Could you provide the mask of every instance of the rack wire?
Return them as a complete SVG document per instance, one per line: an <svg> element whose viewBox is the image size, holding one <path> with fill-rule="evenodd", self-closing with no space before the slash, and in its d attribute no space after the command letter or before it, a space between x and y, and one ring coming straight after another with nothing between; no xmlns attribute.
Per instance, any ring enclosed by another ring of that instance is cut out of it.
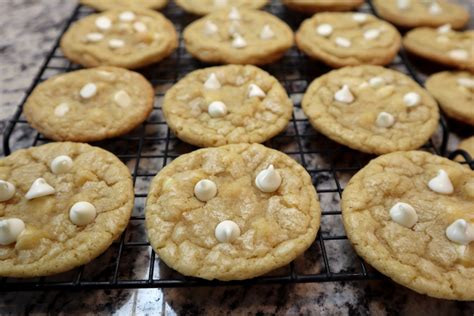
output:
<svg viewBox="0 0 474 316"><path fill-rule="evenodd" d="M140 70L156 88L154 111L141 126L127 135L94 144L112 152L128 166L132 174L135 188L135 205L130 223L124 233L105 253L86 265L60 275L31 279L0 278L0 292L36 290L138 288L179 287L316 282L347 281L378 279L383 277L355 254L344 232L339 204L343 189L350 177L365 165L373 156L357 152L337 144L315 131L302 113L300 100L310 82L331 69L306 57L294 47L281 60L263 68L280 80L296 105L291 122L285 131L265 144L287 154L303 165L311 176L320 199L322 211L321 228L313 245L302 255L287 266L260 277L249 280L225 282L209 281L183 276L167 267L153 251L147 240L144 225L144 206L150 180L167 164L180 155L191 151L196 148L178 140L168 128L162 114L161 105L165 91L190 71L209 66L196 60L185 51L181 34L184 27L196 18L185 13L172 3L162 11L174 24L180 36L180 47L168 58L160 63ZM50 141L29 127L22 114L24 102L36 85L54 75L80 68L66 60L59 48L59 39L73 22L92 13L91 9L78 5L68 20L13 117L8 123L3 144L5 154L22 147L36 146ZM264 8L288 23L295 30L305 17L287 10L276 0ZM442 119L437 134L422 148L437 154L444 154L448 138L447 123ZM389 67L410 75L422 85L423 79L403 51ZM473 169L473 162L467 153L459 151L453 155L462 155ZM361 12L371 12L372 6L368 3L361 8Z"/></svg>

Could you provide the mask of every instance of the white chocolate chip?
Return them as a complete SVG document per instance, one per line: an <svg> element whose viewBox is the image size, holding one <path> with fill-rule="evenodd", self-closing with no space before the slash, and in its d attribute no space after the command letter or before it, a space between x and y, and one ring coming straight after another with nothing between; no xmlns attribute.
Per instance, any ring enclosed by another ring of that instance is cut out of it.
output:
<svg viewBox="0 0 474 316"><path fill-rule="evenodd" d="M227 108L225 104L223 102L219 101L213 101L208 107L208 112L211 117L216 118L222 117L226 115L227 113Z"/></svg>
<svg viewBox="0 0 474 316"><path fill-rule="evenodd" d="M115 103L119 105L121 107L125 108L129 106L130 106L132 101L128 93L124 90L119 90L119 91L115 93L114 98Z"/></svg>
<svg viewBox="0 0 474 316"><path fill-rule="evenodd" d="M221 85L215 73L211 73L210 75L204 84L204 88L208 90L217 90L221 88Z"/></svg>
<svg viewBox="0 0 474 316"><path fill-rule="evenodd" d="M395 89L394 85L386 85L376 90L376 95L381 98L385 98L393 94L395 90Z"/></svg>
<svg viewBox="0 0 474 316"><path fill-rule="evenodd" d="M116 75L114 73L106 71L100 70L96 72L104 79L109 80L114 80L116 79Z"/></svg>
<svg viewBox="0 0 474 316"><path fill-rule="evenodd" d="M385 82L384 78L380 77L374 77L369 80L369 82L370 86L376 88L383 86L385 83Z"/></svg>
<svg viewBox="0 0 474 316"><path fill-rule="evenodd" d="M55 107L54 111L54 115L59 117L63 117L68 111L69 113L70 108L67 102L62 102L64 103L61 103L57 106Z"/></svg>
<svg viewBox="0 0 474 316"><path fill-rule="evenodd" d="M412 228L416 224L418 220L418 216L414 208L410 205L402 202L397 202L390 210L390 216L393 221L403 226L408 228Z"/></svg>
<svg viewBox="0 0 474 316"><path fill-rule="evenodd" d="M429 13L432 15L437 15L441 13L442 11L442 9L440 5L436 2L432 2L432 3L429 8Z"/></svg>
<svg viewBox="0 0 474 316"><path fill-rule="evenodd" d="M408 92L410 93L406 93L403 98L403 101L407 107L412 107L416 106L420 103L421 99L421 97L418 93L414 92Z"/></svg>
<svg viewBox="0 0 474 316"><path fill-rule="evenodd" d="M69 156L65 155L60 155L53 159L50 165L50 167L51 171L55 174L63 174L68 172L73 166L73 161Z"/></svg>
<svg viewBox="0 0 474 316"><path fill-rule="evenodd" d="M366 31L365 31L363 35L366 40L373 40L379 37L381 32L380 31L379 29L370 29Z"/></svg>
<svg viewBox="0 0 474 316"><path fill-rule="evenodd" d="M412 1L408 0L397 0L397 7L402 10L405 10L409 8L410 6L410 2Z"/></svg>
<svg viewBox="0 0 474 316"><path fill-rule="evenodd" d="M194 194L197 199L203 202L207 202L213 198L217 195L217 188L216 184L212 181L207 179L203 179L196 183L195 187L194 188Z"/></svg>
<svg viewBox="0 0 474 316"><path fill-rule="evenodd" d="M242 36L238 34L234 34L234 38L232 42L232 47L240 49L241 48L243 48L247 46L247 42L245 40Z"/></svg>
<svg viewBox="0 0 474 316"><path fill-rule="evenodd" d="M395 122L395 118L390 113L386 112L380 112L376 120L376 124L378 127L387 128L391 127Z"/></svg>
<svg viewBox="0 0 474 316"><path fill-rule="evenodd" d="M85 201L75 203L70 210L69 215L71 222L77 226L85 226L93 222L97 215L96 209L94 205L90 203Z"/></svg>
<svg viewBox="0 0 474 316"><path fill-rule="evenodd" d="M327 37L333 32L333 27L329 24L322 24L318 26L316 30L318 34L322 36Z"/></svg>
<svg viewBox="0 0 474 316"><path fill-rule="evenodd" d="M229 13L228 18L231 20L239 20L241 19L239 11L234 7L232 7Z"/></svg>
<svg viewBox="0 0 474 316"><path fill-rule="evenodd" d="M20 219L16 218L12 218L8 219L0 220L0 245L4 246L9 245L16 242L21 233L25 230L25 226L24 222Z"/></svg>
<svg viewBox="0 0 474 316"><path fill-rule="evenodd" d="M55 193L55 189L47 183L45 179L43 178L39 178L34 181L29 190L26 194L25 197L28 201L29 200L40 197L50 195Z"/></svg>
<svg viewBox="0 0 474 316"><path fill-rule="evenodd" d="M437 176L431 179L428 183L428 187L433 191L437 193L444 194L450 194L454 192L454 189L450 179L449 176L445 170L441 169L438 172Z"/></svg>
<svg viewBox="0 0 474 316"><path fill-rule="evenodd" d="M275 170L273 165L268 165L270 166L266 169L260 171L255 180L255 183L258 189L263 192L268 193L274 192L277 191L280 186L282 182L282 179L279 173Z"/></svg>
<svg viewBox="0 0 474 316"><path fill-rule="evenodd" d="M134 13L135 12L129 11L123 11L119 16L119 20L123 22L129 22L133 21L136 17Z"/></svg>
<svg viewBox="0 0 474 316"><path fill-rule="evenodd" d="M109 18L105 16L101 16L95 20L95 24L97 27L98 28L103 31L106 30L107 30L112 26L112 22Z"/></svg>
<svg viewBox="0 0 474 316"><path fill-rule="evenodd" d="M239 226L234 222L230 220L226 220L221 222L216 226L215 231L215 236L218 241L222 243L230 243L239 237L241 233Z"/></svg>
<svg viewBox="0 0 474 316"><path fill-rule="evenodd" d="M249 98L254 97L262 97L262 98L266 96L266 94L258 85L254 84L250 84L248 88L248 96Z"/></svg>
<svg viewBox="0 0 474 316"><path fill-rule="evenodd" d="M93 83L88 83L82 87L80 91L80 96L85 99L87 99L91 98L96 95L97 91L97 86Z"/></svg>
<svg viewBox="0 0 474 316"><path fill-rule="evenodd" d="M218 32L218 26L214 23L211 21L207 20L204 25L204 31L203 29L204 34L208 35L212 35Z"/></svg>
<svg viewBox="0 0 474 316"><path fill-rule="evenodd" d="M469 54L466 50L462 49L455 49L448 52L449 57L453 58L451 59L459 60L464 61L462 60L467 60L469 56Z"/></svg>
<svg viewBox="0 0 474 316"><path fill-rule="evenodd" d="M133 23L133 27L136 32L141 33L146 32L148 28L147 27L145 23L138 21L137 21Z"/></svg>
<svg viewBox="0 0 474 316"><path fill-rule="evenodd" d="M264 40L272 39L275 35L273 31L269 25L267 23L262 29L260 33L260 38Z"/></svg>
<svg viewBox="0 0 474 316"><path fill-rule="evenodd" d="M109 48L114 49L116 49L121 48L125 46L125 42L123 40L119 39L110 39L108 43Z"/></svg>
<svg viewBox="0 0 474 316"><path fill-rule="evenodd" d="M354 101L354 97L350 90L348 85L343 85L342 88L335 93L334 98L336 101L344 103L351 103Z"/></svg>
<svg viewBox="0 0 474 316"><path fill-rule="evenodd" d="M446 236L449 240L462 245L467 245L473 241L474 241L474 226L470 223L463 219L458 219L448 226L446 230Z"/></svg>
<svg viewBox="0 0 474 316"><path fill-rule="evenodd" d="M6 201L10 199L14 196L16 189L14 185L8 181L0 180L0 202L2 202Z"/></svg>
<svg viewBox="0 0 474 316"><path fill-rule="evenodd" d="M474 88L474 79L469 78L465 77L460 77L462 78L458 78L457 81L458 85L463 86L469 88Z"/></svg>
<svg viewBox="0 0 474 316"><path fill-rule="evenodd" d="M448 33L452 31L452 28L450 24L445 24L437 28L437 32L441 34L443 34Z"/></svg>
<svg viewBox="0 0 474 316"><path fill-rule="evenodd" d="M104 35L100 33L96 32L91 32L93 33L88 33L86 36L87 41L90 42L97 42L101 41L104 37Z"/></svg>
<svg viewBox="0 0 474 316"><path fill-rule="evenodd" d="M342 37L336 37L335 40L336 45L342 47L347 48L351 46L351 41L349 39Z"/></svg>
<svg viewBox="0 0 474 316"><path fill-rule="evenodd" d="M367 20L368 16L368 14L362 13L354 13L352 16L353 20L359 23L365 22Z"/></svg>

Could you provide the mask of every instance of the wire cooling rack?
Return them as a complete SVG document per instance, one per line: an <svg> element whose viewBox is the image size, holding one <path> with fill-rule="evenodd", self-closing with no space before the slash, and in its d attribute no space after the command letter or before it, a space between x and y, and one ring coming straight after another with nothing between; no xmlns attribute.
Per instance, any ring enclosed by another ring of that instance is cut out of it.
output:
<svg viewBox="0 0 474 316"><path fill-rule="evenodd" d="M193 58L184 50L182 36L176 52L160 63L140 71L154 84L156 92L155 104L152 114L139 128L127 135L95 144L112 152L122 160L131 170L135 187L135 205L130 223L124 233L105 253L88 264L69 272L54 276L31 279L0 278L0 292L36 290L135 288L210 286L221 285L245 285L279 283L349 281L376 279L382 277L355 254L344 232L339 204L342 192L349 179L373 157L337 144L315 131L302 113L300 100L310 82L331 69L321 64L310 60L295 48L291 49L282 60L263 68L280 80L295 104L295 109L291 122L286 130L265 144L286 153L303 165L312 177L313 183L318 193L322 209L321 227L316 240L306 252L287 266L255 279L229 282L208 281L183 276L168 268L153 251L147 240L144 225L144 206L149 183L159 170L178 156L196 149L180 141L169 130L163 117L161 105L164 94L168 88L190 71L208 66ZM4 140L4 153L8 154L15 149L39 145L49 141L29 127L22 114L24 99L6 129ZM26 95L25 100L37 84L56 74L80 68L65 59L58 46L59 37ZM287 10L278 2L274 1L264 9L284 19L295 31L305 17ZM188 15L171 2L163 12L174 24L179 34L195 17ZM423 149L438 154L444 154L448 136L447 124L441 119L439 130ZM402 51L389 67L410 75L421 84L423 79ZM59 36L76 20L94 12L90 8L77 6ZM473 169L472 160L463 152L456 152L452 155L463 155ZM370 4L365 4L360 11L371 12Z"/></svg>

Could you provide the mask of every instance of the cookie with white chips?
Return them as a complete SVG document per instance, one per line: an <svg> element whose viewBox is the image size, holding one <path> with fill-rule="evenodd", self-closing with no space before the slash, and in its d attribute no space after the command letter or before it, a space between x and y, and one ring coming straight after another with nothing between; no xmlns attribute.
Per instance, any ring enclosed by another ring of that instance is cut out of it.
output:
<svg viewBox="0 0 474 316"><path fill-rule="evenodd" d="M146 229L150 243L162 261L182 274L212 280L241 280L258 276L288 264L306 250L313 242L319 228L321 212L317 196L310 176L304 168L287 155L259 144L233 144L214 148L204 148L179 157L165 167L152 181L146 204Z"/></svg>
<svg viewBox="0 0 474 316"><path fill-rule="evenodd" d="M390 63L396 55L401 45L401 37L398 31L390 24L377 18L372 15L363 13L342 13L329 12L325 13L319 13L308 19L303 22L296 34L296 42L299 49L312 58L322 61L332 67L338 68L345 66L366 64L385 65Z"/></svg>
<svg viewBox="0 0 474 316"><path fill-rule="evenodd" d="M36 86L27 100L23 110L28 123L48 138L59 141L71 141L88 142L101 140L121 135L130 131L140 124L146 119L153 108L154 90L151 85L141 74L120 68L104 66L57 75Z"/></svg>
<svg viewBox="0 0 474 316"><path fill-rule="evenodd" d="M293 33L289 26L275 16L263 11L238 8L233 8L229 10L222 10L208 15L188 25L184 31L185 47L190 54L204 62L213 63L236 64L251 64L258 65L271 63L282 57L287 50L293 45Z"/></svg>
<svg viewBox="0 0 474 316"><path fill-rule="evenodd" d="M229 9L233 7L240 8L258 9L264 6L269 0L175 0L176 4L188 12L199 15L205 15L220 10L225 9Z"/></svg>
<svg viewBox="0 0 474 316"><path fill-rule="evenodd" d="M65 142L66 143L54 143L17 151L7 157L0 159L0 277L37 277L55 274L67 271L89 262L101 254L117 239L127 226L134 203L134 193L130 171L116 156L102 149L85 144Z"/></svg>
<svg viewBox="0 0 474 316"><path fill-rule="evenodd" d="M349 147L366 153L381 154L395 151L416 149L425 144L436 130L439 118L439 111L436 102L429 93L406 75L396 71L377 66L363 65L364 66L346 67L332 71L314 80L306 91L302 101L302 108L314 128L333 140Z"/></svg>
<svg viewBox="0 0 474 316"><path fill-rule="evenodd" d="M81 19L73 24L61 38L60 46L64 54L69 60L87 67L92 67L104 65L114 66L131 69L139 68L159 61L170 55L178 47L178 37L173 25L165 16L158 12L150 10L133 8L135 9L116 9L97 14L93 14Z"/></svg>
<svg viewBox="0 0 474 316"><path fill-rule="evenodd" d="M293 112L293 105L286 92L278 80L266 72L254 66L228 65L202 69L193 71L168 90L165 96L162 107L165 118L171 130L182 140L191 144L202 147L220 146L233 143L262 143L278 134L286 128Z"/></svg>

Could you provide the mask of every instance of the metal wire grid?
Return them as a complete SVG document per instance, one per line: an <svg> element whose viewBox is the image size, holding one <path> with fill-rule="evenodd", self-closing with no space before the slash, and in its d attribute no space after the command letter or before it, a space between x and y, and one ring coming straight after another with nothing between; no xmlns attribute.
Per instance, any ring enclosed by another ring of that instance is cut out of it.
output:
<svg viewBox="0 0 474 316"><path fill-rule="evenodd" d="M266 145L284 152L302 164L311 175L319 196L322 208L321 228L313 245L301 256L288 265L267 275L250 280L226 282L208 281L183 276L175 272L162 263L147 241L144 226L144 205L149 182L161 168L178 156L196 148L179 141L168 128L161 112L161 102L167 89L183 76L192 70L208 66L192 58L185 50L180 36L180 46L174 54L159 64L140 70L156 88L155 106L151 115L139 128L127 135L95 144L112 152L130 167L135 188L135 205L129 226L119 239L103 255L86 265L69 272L54 276L31 279L0 278L0 292L34 290L137 288L209 286L224 285L246 285L280 283L345 281L376 279L382 277L354 253L345 235L341 219L341 211L338 205L344 186L353 174L363 167L374 156L358 153L335 143L313 130L301 111L300 100L310 82L331 69L308 59L295 48L291 49L281 61L264 68L280 80L295 103L295 110L291 121L286 131L269 141ZM60 36L52 49L6 130L3 144L5 155L10 153L10 144L14 143L14 148L28 144L35 146L50 141L29 127L22 115L23 104L36 85L50 76L80 68L65 59L58 47ZM285 10L279 2L273 2L265 8L285 21L295 30L305 17ZM195 18L185 13L173 4L169 4L163 13L172 20L179 34L186 25ZM444 153L448 132L443 119L438 134L423 148L438 154ZM421 83L421 79L402 51L390 67L405 72ZM93 12L85 7L77 6L61 32L61 36L72 22ZM370 5L365 5L360 11L370 11ZM465 152L452 153L461 154L472 164Z"/></svg>

